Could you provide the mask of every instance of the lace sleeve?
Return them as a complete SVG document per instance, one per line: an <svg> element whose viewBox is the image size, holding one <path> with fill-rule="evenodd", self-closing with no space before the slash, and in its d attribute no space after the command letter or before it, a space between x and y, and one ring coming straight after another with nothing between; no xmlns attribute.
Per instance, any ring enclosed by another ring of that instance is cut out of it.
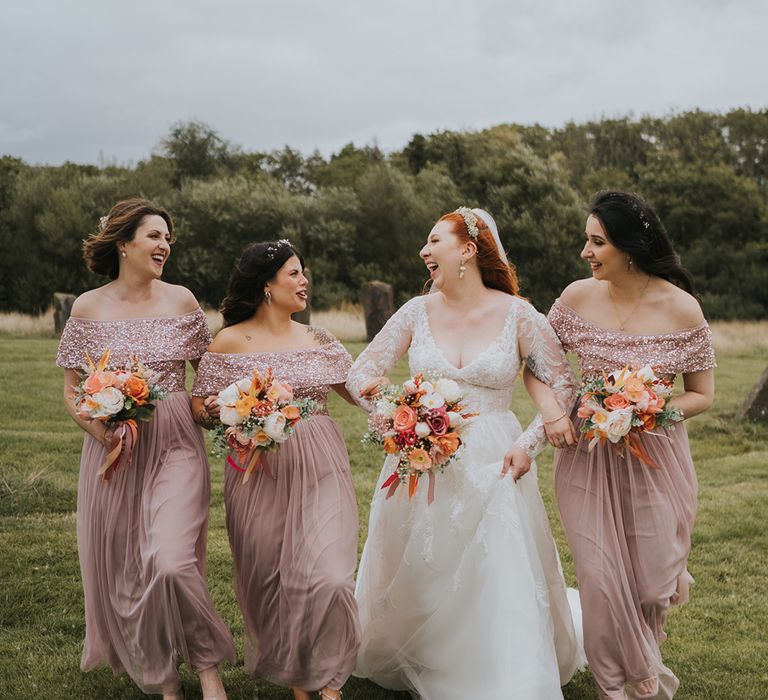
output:
<svg viewBox="0 0 768 700"><path fill-rule="evenodd" d="M347 379L346 386L354 400L365 410L370 411L370 402L359 397L360 390L371 380L377 377L386 375L397 362L408 350L412 337L414 315L420 312L422 304L422 297L415 297L402 306L387 322L381 330L357 358L350 369Z"/></svg>
<svg viewBox="0 0 768 700"><path fill-rule="evenodd" d="M517 321L518 343L520 353L526 364L536 377L552 389L560 406L566 413L570 412L578 392L575 377L556 334L545 317L529 304L525 302ZM541 451L546 443L546 439L542 416L538 414L518 439L517 444L523 447L528 455L533 459Z"/></svg>

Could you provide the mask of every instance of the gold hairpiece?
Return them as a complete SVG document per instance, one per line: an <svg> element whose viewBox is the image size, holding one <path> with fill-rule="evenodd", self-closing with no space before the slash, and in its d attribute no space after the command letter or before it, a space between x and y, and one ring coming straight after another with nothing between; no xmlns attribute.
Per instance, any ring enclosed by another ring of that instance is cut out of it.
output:
<svg viewBox="0 0 768 700"><path fill-rule="evenodd" d="M461 215L466 225L469 235L473 240L477 240L479 233L476 214L469 208L463 206L454 211Z"/></svg>

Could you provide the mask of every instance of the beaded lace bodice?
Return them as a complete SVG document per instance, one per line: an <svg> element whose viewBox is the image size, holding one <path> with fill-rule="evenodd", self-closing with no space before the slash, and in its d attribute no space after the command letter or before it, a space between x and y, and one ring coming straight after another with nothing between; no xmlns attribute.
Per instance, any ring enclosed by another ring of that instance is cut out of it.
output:
<svg viewBox="0 0 768 700"><path fill-rule="evenodd" d="M204 313L200 308L181 316L111 320L98 320L70 317L62 333L56 360L58 366L73 369L83 368L87 364L86 351L95 363L106 349L110 350L109 368L126 367L134 355L151 369L160 373L159 384L164 390L170 392L185 391L186 360L196 360L202 356L211 342L211 336Z"/></svg>
<svg viewBox="0 0 768 700"><path fill-rule="evenodd" d="M357 397L361 389L373 378L387 374L400 358L407 352L411 374L422 372L427 377L446 377L458 382L464 392L466 405L481 416L508 411L515 383L524 361L539 379L552 387L563 410L569 410L575 398L576 386L573 374L555 334L544 316L525 300L513 296L502 332L468 365L458 368L447 360L432 336L426 308L426 296L420 296L410 300L393 315L381 331L356 360L350 371L347 384L353 396ZM537 416L517 441L532 457L544 447L545 437L541 417ZM365 408L369 408L366 402L360 401Z"/></svg>

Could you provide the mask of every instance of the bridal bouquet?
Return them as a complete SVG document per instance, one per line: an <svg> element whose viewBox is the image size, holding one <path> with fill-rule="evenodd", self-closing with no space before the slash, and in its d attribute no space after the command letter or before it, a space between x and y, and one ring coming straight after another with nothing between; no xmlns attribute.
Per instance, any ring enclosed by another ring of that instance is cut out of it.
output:
<svg viewBox="0 0 768 700"><path fill-rule="evenodd" d="M214 429L214 444L219 453L230 451L236 455L239 464L228 454L227 461L233 468L244 473L243 482L247 482L257 465L264 451L276 449L292 435L295 424L317 410L317 402L309 399L294 399L291 386L274 380L272 368L268 368L263 378L256 369L250 378L246 377L229 385L218 394L217 403L220 407L220 424Z"/></svg>
<svg viewBox="0 0 768 700"><path fill-rule="evenodd" d="M613 444L623 443L640 460L653 468L658 468L645 449L638 437L640 433L652 431L656 427L672 427L683 418L682 411L666 403L673 390L672 383L657 376L650 364L633 371L628 367L597 377L585 383L577 415L585 419L581 429L589 440L589 450L593 449L596 444L609 441Z"/></svg>
<svg viewBox="0 0 768 700"><path fill-rule="evenodd" d="M137 421L151 421L156 402L164 398L164 391L158 386L159 373L149 369L133 356L126 367L115 370L106 370L111 352L107 349L96 364L86 352L87 364L83 368L73 400L78 417L87 420L101 420L114 429L106 457L98 472L107 483L115 471L123 465L129 464L138 436Z"/></svg>
<svg viewBox="0 0 768 700"><path fill-rule="evenodd" d="M462 393L457 383L449 379L439 379L434 383L424 380L422 374L418 374L397 387L389 386L381 389L369 418L369 430L363 437L363 443L382 445L386 454L396 459L395 470L380 488L388 490L386 498L390 498L401 484L407 484L409 498L413 497L420 478L426 474L429 481L427 500L430 505L434 499L435 471L442 471L455 456L462 443L460 434L463 428L475 414L466 413L461 405Z"/></svg>

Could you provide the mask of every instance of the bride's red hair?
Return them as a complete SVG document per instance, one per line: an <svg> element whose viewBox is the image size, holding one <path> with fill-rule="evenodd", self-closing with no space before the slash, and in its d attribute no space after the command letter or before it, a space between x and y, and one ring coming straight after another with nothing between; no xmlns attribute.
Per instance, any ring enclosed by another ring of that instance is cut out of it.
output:
<svg viewBox="0 0 768 700"><path fill-rule="evenodd" d="M476 258L482 281L486 287L499 290L514 296L519 296L519 285L516 271L513 265L503 261L500 256L492 233L487 224L480 216L476 216L479 235L475 241L477 245L477 251ZM452 212L441 217L438 222L448 221L452 226L453 232L464 242L471 240L466 223L462 215L456 212Z"/></svg>

